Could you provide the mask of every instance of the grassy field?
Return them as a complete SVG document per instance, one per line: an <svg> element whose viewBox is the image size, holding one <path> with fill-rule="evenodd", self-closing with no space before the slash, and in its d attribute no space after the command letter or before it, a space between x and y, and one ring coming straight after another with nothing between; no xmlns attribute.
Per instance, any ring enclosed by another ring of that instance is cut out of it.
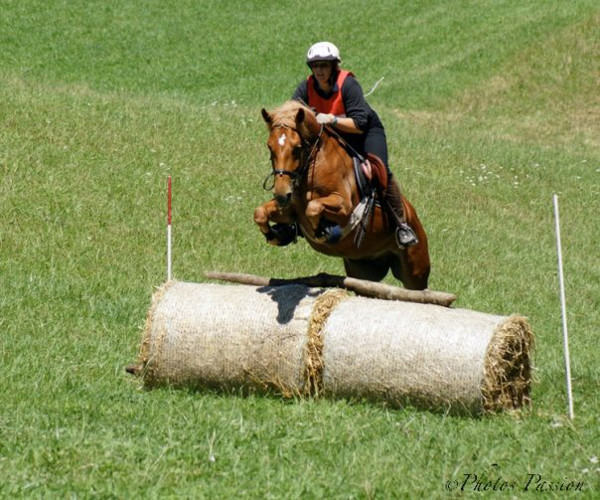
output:
<svg viewBox="0 0 600 500"><path fill-rule="evenodd" d="M597 346L600 298L600 7L596 0L498 1L344 1L333 4L260 1L0 1L0 470L0 498L448 498L483 489L487 481L512 487L502 495L515 498L544 497L597 497L600 493L600 356ZM313 253L305 242L283 248L268 247L252 222L253 208L267 199L260 185L269 168L261 110L284 102L308 70L303 62L308 45L323 38L340 45L345 66L354 71L366 90L385 77L369 100L387 126L391 165L429 232L432 262L431 288L457 293L457 306L499 314L521 313L529 318L536 337L533 407L514 414L462 418L408 408L394 410L363 402L283 400L277 397L161 389L146 392L123 369L135 359L152 292L165 278L165 179L174 176L174 275L180 280L203 281L204 270L224 270L285 277L321 272L342 273L341 261ZM559 194L576 419L565 420L564 372L552 205L552 194ZM570 482L581 483L583 492L553 491Z"/></svg>

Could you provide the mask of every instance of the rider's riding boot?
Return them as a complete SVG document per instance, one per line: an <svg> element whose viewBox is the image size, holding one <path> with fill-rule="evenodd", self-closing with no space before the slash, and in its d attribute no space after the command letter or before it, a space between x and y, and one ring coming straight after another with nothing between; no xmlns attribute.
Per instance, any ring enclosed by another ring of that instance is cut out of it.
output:
<svg viewBox="0 0 600 500"><path fill-rule="evenodd" d="M387 187L384 192L384 198L390 214L396 222L396 242L400 248L404 248L416 245L418 243L418 239L413 230L406 222L399 186L393 178L390 178Z"/></svg>

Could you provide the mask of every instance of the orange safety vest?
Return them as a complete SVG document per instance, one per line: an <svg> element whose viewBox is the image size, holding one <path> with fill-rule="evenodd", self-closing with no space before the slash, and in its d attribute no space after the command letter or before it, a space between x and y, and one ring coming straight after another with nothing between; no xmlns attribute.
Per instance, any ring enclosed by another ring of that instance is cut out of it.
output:
<svg viewBox="0 0 600 500"><path fill-rule="evenodd" d="M325 99L318 94L314 86L315 84L315 80L313 75L309 75L307 84L308 92L308 106L315 108L318 113L330 113L339 116L345 116L346 114L342 96L342 86L345 80L349 76L354 76L351 72L344 70L340 70L338 73L336 83L337 89L329 98Z"/></svg>

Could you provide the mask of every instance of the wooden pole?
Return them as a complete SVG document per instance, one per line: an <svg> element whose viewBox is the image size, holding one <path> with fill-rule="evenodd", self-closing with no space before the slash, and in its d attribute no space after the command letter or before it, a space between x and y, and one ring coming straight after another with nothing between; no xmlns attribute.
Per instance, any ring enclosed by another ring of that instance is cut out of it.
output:
<svg viewBox="0 0 600 500"><path fill-rule="evenodd" d="M293 284L301 284L313 287L336 287L346 289L354 292L358 295L380 299L432 304L448 307L456 300L456 296L450 293L428 290L410 290L390 285L347 277L322 273L312 276L287 279L270 278L249 274L222 272L210 272L205 272L205 276L210 279L226 281L255 286L277 286Z"/></svg>

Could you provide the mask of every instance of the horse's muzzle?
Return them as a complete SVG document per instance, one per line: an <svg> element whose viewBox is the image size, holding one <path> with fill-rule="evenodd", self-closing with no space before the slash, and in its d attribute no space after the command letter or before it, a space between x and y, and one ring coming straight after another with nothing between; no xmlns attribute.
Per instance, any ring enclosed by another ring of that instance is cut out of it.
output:
<svg viewBox="0 0 600 500"><path fill-rule="evenodd" d="M275 194L274 197L275 201L276 201L280 208L284 208L288 206L291 200L292 196L292 192L290 190L290 192L283 194Z"/></svg>

